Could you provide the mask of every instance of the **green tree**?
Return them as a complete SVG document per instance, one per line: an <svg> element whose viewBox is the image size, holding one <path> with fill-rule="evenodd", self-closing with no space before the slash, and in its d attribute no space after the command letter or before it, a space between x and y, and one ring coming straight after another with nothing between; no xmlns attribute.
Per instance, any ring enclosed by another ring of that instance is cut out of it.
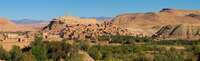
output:
<svg viewBox="0 0 200 61"><path fill-rule="evenodd" d="M38 61L45 61L47 58L47 51L46 46L43 41L43 38L39 36L36 36L35 41L34 40L31 44L31 51L34 56L35 56Z"/></svg>
<svg viewBox="0 0 200 61"><path fill-rule="evenodd" d="M33 56L31 52L25 52L27 53L23 53L23 54L19 61L37 61L34 55Z"/></svg>
<svg viewBox="0 0 200 61"><path fill-rule="evenodd" d="M23 53L20 48L19 46L12 46L14 47L10 50L11 60L12 61L20 61L18 60L22 57Z"/></svg>
<svg viewBox="0 0 200 61"><path fill-rule="evenodd" d="M51 41L53 42L49 42L47 43L48 53L48 57L53 59L54 61L58 61L62 58L67 58L65 57L70 56L75 53L72 53L77 51L77 49L72 45L66 44L65 42L55 41Z"/></svg>

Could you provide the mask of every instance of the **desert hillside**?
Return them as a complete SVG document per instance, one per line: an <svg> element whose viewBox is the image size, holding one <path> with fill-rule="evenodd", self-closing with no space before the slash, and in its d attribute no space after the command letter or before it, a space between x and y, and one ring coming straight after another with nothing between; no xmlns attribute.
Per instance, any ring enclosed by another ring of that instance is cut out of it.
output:
<svg viewBox="0 0 200 61"><path fill-rule="evenodd" d="M112 21L115 23L113 24L119 25L119 26L127 28L133 31L134 32L139 32L144 33L148 35L150 34L150 35L154 33L163 26L165 25L169 25L186 24L200 24L200 18L199 20L200 11L196 10L181 10L171 9L165 8L167 9L163 9L159 12L155 12L141 13L132 13L119 15L115 17Z"/></svg>
<svg viewBox="0 0 200 61"><path fill-rule="evenodd" d="M16 28L16 24L15 24L7 19L5 18L0 18L0 29L1 27L0 31L4 31L11 30L15 28Z"/></svg>
<svg viewBox="0 0 200 61"><path fill-rule="evenodd" d="M33 27L28 25L18 24L15 23L6 18L0 18L0 31L3 32L10 32L23 31L35 31L37 30Z"/></svg>

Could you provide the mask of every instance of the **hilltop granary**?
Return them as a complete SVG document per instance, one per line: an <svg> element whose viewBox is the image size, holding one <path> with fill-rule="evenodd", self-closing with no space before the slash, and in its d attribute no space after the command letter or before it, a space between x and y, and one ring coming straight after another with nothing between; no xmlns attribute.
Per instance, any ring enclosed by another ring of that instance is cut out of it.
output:
<svg viewBox="0 0 200 61"><path fill-rule="evenodd" d="M178 25L166 25L161 27L161 29L156 32L152 37L156 38L154 37L156 37L160 39L185 39L189 40L193 39L191 40L200 39L200 24L180 24Z"/></svg>

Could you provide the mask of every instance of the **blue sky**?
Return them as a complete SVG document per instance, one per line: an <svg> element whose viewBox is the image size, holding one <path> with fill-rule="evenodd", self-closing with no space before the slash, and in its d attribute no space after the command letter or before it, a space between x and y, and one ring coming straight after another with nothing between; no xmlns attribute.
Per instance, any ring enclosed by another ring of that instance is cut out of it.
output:
<svg viewBox="0 0 200 61"><path fill-rule="evenodd" d="M6 17L10 19L21 19L25 18L36 19L50 19L55 17L60 16L67 14L75 16L90 17L109 16L109 17L114 16L115 16L122 13L137 12L141 12L158 11L163 8L168 8L187 9L196 9L200 10L200 0L0 0L0 16L2 17Z"/></svg>

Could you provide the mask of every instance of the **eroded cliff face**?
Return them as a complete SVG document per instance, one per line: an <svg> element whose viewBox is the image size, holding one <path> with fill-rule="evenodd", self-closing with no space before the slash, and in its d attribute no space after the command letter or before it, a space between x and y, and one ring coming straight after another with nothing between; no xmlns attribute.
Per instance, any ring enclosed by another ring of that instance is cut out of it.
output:
<svg viewBox="0 0 200 61"><path fill-rule="evenodd" d="M46 26L43 28L43 31L58 30L60 30L64 28L66 24L64 22L60 21L52 20L54 21L50 21L50 23Z"/></svg>
<svg viewBox="0 0 200 61"><path fill-rule="evenodd" d="M161 27L163 28L161 28L153 35L152 36L153 38L164 39L182 39L186 40L189 39L196 40L200 39L200 24L179 24L177 25L165 25Z"/></svg>
<svg viewBox="0 0 200 61"><path fill-rule="evenodd" d="M142 13L136 13L124 14L117 16L112 20L114 24L122 27L127 28L130 30L131 30L136 33L141 32L139 33L144 33L146 35L151 35L153 34L158 30L164 25L168 25L183 24L200 24L200 20L198 18L199 13L200 15L200 11L190 10L182 10L168 9L164 9L159 12L153 13L154 12Z"/></svg>

